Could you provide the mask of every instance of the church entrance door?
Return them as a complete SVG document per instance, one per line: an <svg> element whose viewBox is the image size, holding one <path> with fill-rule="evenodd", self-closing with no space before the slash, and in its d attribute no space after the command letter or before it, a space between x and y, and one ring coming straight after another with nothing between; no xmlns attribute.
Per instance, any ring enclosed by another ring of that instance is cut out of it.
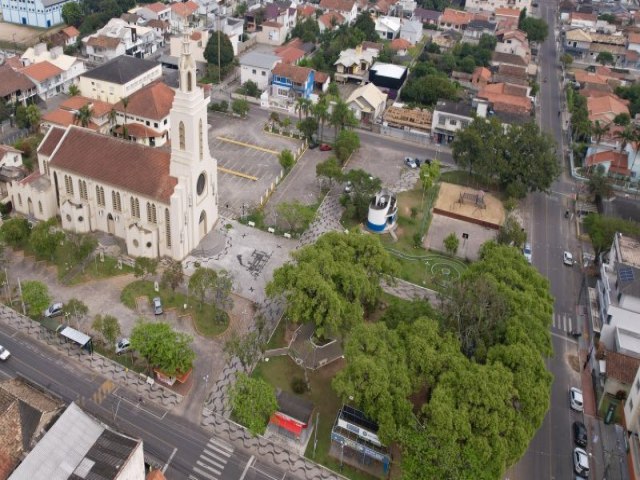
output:
<svg viewBox="0 0 640 480"><path fill-rule="evenodd" d="M199 219L199 239L203 238L207 232L207 224L206 213L207 212L203 211L202 212Z"/></svg>
<svg viewBox="0 0 640 480"><path fill-rule="evenodd" d="M109 213L107 217L107 230L109 234L114 235L115 233L115 222L113 217L111 213Z"/></svg>

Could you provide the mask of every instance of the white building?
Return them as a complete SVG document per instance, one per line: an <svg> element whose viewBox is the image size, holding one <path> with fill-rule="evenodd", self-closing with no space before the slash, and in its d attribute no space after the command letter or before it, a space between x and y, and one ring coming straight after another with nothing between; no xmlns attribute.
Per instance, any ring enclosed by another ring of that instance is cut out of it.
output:
<svg viewBox="0 0 640 480"><path fill-rule="evenodd" d="M262 92L267 89L271 81L273 67L281 61L279 56L253 51L241 57L239 62L241 67L240 71L241 85L249 81L254 81Z"/></svg>
<svg viewBox="0 0 640 480"><path fill-rule="evenodd" d="M378 35L383 39L392 40L398 37L400 33L401 25L401 20L399 17L381 16L375 19L375 30Z"/></svg>
<svg viewBox="0 0 640 480"><path fill-rule="evenodd" d="M624 405L624 412L626 428L629 433L629 452L636 472L640 472L640 441L639 437L640 433L640 369L638 369Z"/></svg>
<svg viewBox="0 0 640 480"><path fill-rule="evenodd" d="M0 167L17 167L22 166L22 152L9 145L0 144Z"/></svg>
<svg viewBox="0 0 640 480"><path fill-rule="evenodd" d="M526 8L529 13L531 10L531 0L467 0L465 4L465 10L472 12L494 12L498 9L503 8L509 8L521 10Z"/></svg>
<svg viewBox="0 0 640 480"><path fill-rule="evenodd" d="M597 294L600 318L600 340L607 349L634 356L640 356L640 243L636 240L618 233L614 237L614 241L609 252L604 254L601 262L600 277L597 286ZM593 327L597 330L598 324Z"/></svg>
<svg viewBox="0 0 640 480"><path fill-rule="evenodd" d="M10 184L9 189L17 212L44 220L59 214L64 229L76 232L103 231L123 239L129 255L151 257L166 256L180 260L190 253L213 227L218 217L217 162L210 155L207 137L207 99L196 83L196 66L189 50L189 41L186 33L179 68L179 84L171 110L170 150L155 148L101 134L73 125L65 129L51 128L38 150L38 170L24 180Z"/></svg>
<svg viewBox="0 0 640 480"><path fill-rule="evenodd" d="M3 21L17 24L43 28L48 28L63 23L62 15L61 15L64 4L77 0L32 0L28 1L20 0L2 0L2 15Z"/></svg>
<svg viewBox="0 0 640 480"><path fill-rule="evenodd" d="M159 2L156 2L151 4L144 4L131 10L130 9L130 13L134 13L140 16L146 20L155 20L170 21L171 15L171 9L170 5Z"/></svg>
<svg viewBox="0 0 640 480"><path fill-rule="evenodd" d="M408 41L413 45L414 45L421 41L423 37L423 23L419 20L410 20L404 19L402 23L399 37Z"/></svg>
<svg viewBox="0 0 640 480"><path fill-rule="evenodd" d="M103 63L122 55L128 55L143 58L147 57L155 52L159 45L163 44L164 40L163 36L157 33L154 28L135 24L130 24L119 18L112 18L106 25L95 33L82 39L86 53L90 60L97 63Z"/></svg>

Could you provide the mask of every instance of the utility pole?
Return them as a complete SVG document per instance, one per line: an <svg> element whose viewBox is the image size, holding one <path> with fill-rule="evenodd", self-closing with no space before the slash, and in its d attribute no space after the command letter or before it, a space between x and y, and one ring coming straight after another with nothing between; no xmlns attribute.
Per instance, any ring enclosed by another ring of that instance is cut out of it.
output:
<svg viewBox="0 0 640 480"><path fill-rule="evenodd" d="M218 14L216 16L217 21L218 49L217 55L218 59L218 79L220 87L222 90L221 75L221 38L220 27L221 29L220 20L220 15L218 10Z"/></svg>

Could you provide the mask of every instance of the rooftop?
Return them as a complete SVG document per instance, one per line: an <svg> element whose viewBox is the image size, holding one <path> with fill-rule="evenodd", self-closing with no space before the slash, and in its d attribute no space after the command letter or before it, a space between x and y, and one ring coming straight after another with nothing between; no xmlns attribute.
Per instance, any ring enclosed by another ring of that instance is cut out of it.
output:
<svg viewBox="0 0 640 480"><path fill-rule="evenodd" d="M474 110L471 104L467 102L461 101L457 102L446 100L439 100L436 105L433 111L436 111L453 114L466 117L472 117Z"/></svg>
<svg viewBox="0 0 640 480"><path fill-rule="evenodd" d="M313 71L311 68L285 64L283 63L278 63L273 69L272 73L278 76L290 79L295 83L305 83L310 75Z"/></svg>
<svg viewBox="0 0 640 480"><path fill-rule="evenodd" d="M397 79L401 79L406 72L408 68L402 66L386 63L377 62L371 67L371 71L375 71L376 75L391 78Z"/></svg>
<svg viewBox="0 0 640 480"><path fill-rule="evenodd" d="M269 69L273 68L274 64L280 61L280 57L273 55L256 51L252 51L240 57L239 64L254 67Z"/></svg>
<svg viewBox="0 0 640 480"><path fill-rule="evenodd" d="M635 267L640 269L640 242L634 238L626 235L618 234L617 237L619 261L627 265Z"/></svg>
<svg viewBox="0 0 640 480"><path fill-rule="evenodd" d="M51 127L38 147L37 151L43 155L50 156L53 152L59 143L66 130L64 128L54 127Z"/></svg>
<svg viewBox="0 0 640 480"><path fill-rule="evenodd" d="M636 358L613 351L607 351L605 359L606 361L606 377L615 379L624 384L629 385L633 384L634 379L640 365L640 358Z"/></svg>
<svg viewBox="0 0 640 480"><path fill-rule="evenodd" d="M22 73L16 71L8 65L0 65L0 97L4 97L12 94L18 91L25 91L36 87L34 83L26 76Z"/></svg>
<svg viewBox="0 0 640 480"><path fill-rule="evenodd" d="M173 13L179 16L186 17L194 14L198 10L199 6L197 3L191 0L180 3L172 3L170 8Z"/></svg>
<svg viewBox="0 0 640 480"><path fill-rule="evenodd" d="M326 10L331 10L349 12L352 10L355 4L355 0L320 0L319 7Z"/></svg>
<svg viewBox="0 0 640 480"><path fill-rule="evenodd" d="M129 96L129 102L126 109L127 115L134 115L153 120L162 120L168 116L172 106L175 94L174 90L161 81L156 81L140 89ZM116 111L125 111L121 100L114 107Z"/></svg>
<svg viewBox="0 0 640 480"><path fill-rule="evenodd" d="M38 82L42 82L50 78L62 74L63 70L51 63L47 61L42 62L33 64L22 69L20 72L27 76L31 79Z"/></svg>
<svg viewBox="0 0 640 480"><path fill-rule="evenodd" d="M122 55L110 61L89 71L82 73L84 77L123 85L131 81L141 75L159 66L159 63L153 61L141 59L125 55Z"/></svg>
<svg viewBox="0 0 640 480"><path fill-rule="evenodd" d="M439 22L442 23L461 25L465 25L469 23L473 18L473 14L463 11L450 8L445 8L444 12L440 17Z"/></svg>
<svg viewBox="0 0 640 480"><path fill-rule="evenodd" d="M310 401L296 395L294 395L284 391L280 391L277 396L278 407L278 411L288 416L289 417L304 423L308 422L313 411L313 403Z"/></svg>

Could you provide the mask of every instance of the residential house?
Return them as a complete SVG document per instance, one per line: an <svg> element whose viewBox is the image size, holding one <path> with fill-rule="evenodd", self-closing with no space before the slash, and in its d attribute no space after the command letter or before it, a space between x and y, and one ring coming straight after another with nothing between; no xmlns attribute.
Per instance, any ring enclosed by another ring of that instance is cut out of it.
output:
<svg viewBox="0 0 640 480"><path fill-rule="evenodd" d="M322 33L328 30L329 31L335 30L345 23L347 21L339 12L330 11L325 13L318 17L317 21L320 33Z"/></svg>
<svg viewBox="0 0 640 480"><path fill-rule="evenodd" d="M531 0L467 0L465 3L465 10L472 12L488 12L493 13L498 9L507 8L520 10L527 9L527 11L531 11Z"/></svg>
<svg viewBox="0 0 640 480"><path fill-rule="evenodd" d="M572 12L576 11L576 5L573 0L561 0L559 5L558 10L560 14L560 20L564 23L568 23L570 16Z"/></svg>
<svg viewBox="0 0 640 480"><path fill-rule="evenodd" d="M369 81L375 85L383 89L395 91L392 98L395 98L395 94L402 86L406 80L407 76L407 68L403 66L380 62L376 62L371 66L369 74Z"/></svg>
<svg viewBox="0 0 640 480"><path fill-rule="evenodd" d="M521 10L517 8L504 7L494 9L494 16L497 23L505 28L517 28L519 18Z"/></svg>
<svg viewBox="0 0 640 480"><path fill-rule="evenodd" d="M588 30L595 30L597 19L597 15L593 13L587 13L575 11L570 13L568 21L569 25L573 28L578 28Z"/></svg>
<svg viewBox="0 0 640 480"><path fill-rule="evenodd" d="M402 23L399 36L400 38L409 41L413 45L418 43L422 40L423 36L423 23L419 20L410 20L404 19Z"/></svg>
<svg viewBox="0 0 640 480"><path fill-rule="evenodd" d="M589 115L589 121L594 122L599 121L601 125L611 124L616 116L624 113L629 114L628 104L629 102L620 98L613 94L608 94L597 97L592 96L587 98L587 108Z"/></svg>
<svg viewBox="0 0 640 480"><path fill-rule="evenodd" d="M408 51L412 44L407 40L402 38L398 38L393 40L390 44L390 49L395 53L402 56L407 55Z"/></svg>
<svg viewBox="0 0 640 480"><path fill-rule="evenodd" d="M109 134L111 129L112 123L116 119L112 115L113 105L108 103L97 100L84 97L78 95L69 98L60 103L58 109L53 110L43 113L40 124L40 129L44 134L53 126L65 128L71 125L79 125L76 113L82 108L87 105L91 112L90 122L86 125L80 125L103 134Z"/></svg>
<svg viewBox="0 0 640 480"><path fill-rule="evenodd" d="M307 53L308 52L297 46L285 44L275 49L274 52L280 59L285 64L297 65L301 60L307 56Z"/></svg>
<svg viewBox="0 0 640 480"><path fill-rule="evenodd" d="M272 45L282 45L286 39L288 31L285 25L272 21L268 21L262 23L256 37L257 43Z"/></svg>
<svg viewBox="0 0 640 480"><path fill-rule="evenodd" d="M456 30L450 29L452 30L439 31L434 33L431 37L431 41L439 47L441 51L447 52L453 49L460 41L462 37L463 31Z"/></svg>
<svg viewBox="0 0 640 480"><path fill-rule="evenodd" d="M166 44L166 40L169 36L171 31L170 21L158 20L151 19L146 22L145 26L153 29L156 34L156 38L158 39L159 45L163 46Z"/></svg>
<svg viewBox="0 0 640 480"><path fill-rule="evenodd" d="M473 121L474 113L474 108L469 102L463 101L456 102L445 100L439 100L434 108L432 122L431 132L436 142L442 144L447 144L453 141L458 130L464 129Z"/></svg>
<svg viewBox="0 0 640 480"><path fill-rule="evenodd" d="M172 32L175 34L183 32L185 26L196 26L200 23L197 17L199 6L194 0L189 0L185 2L172 3L170 7L171 9L171 14L170 21Z"/></svg>
<svg viewBox="0 0 640 480"><path fill-rule="evenodd" d="M440 16L438 26L444 30L453 30L460 31L465 30L467 26L474 18L473 14L468 12L457 10L450 8L445 8L444 13Z"/></svg>
<svg viewBox="0 0 640 480"><path fill-rule="evenodd" d="M442 14L443 13L435 10L430 10L419 7L414 10L413 19L418 20L424 25L429 25L436 26L439 24L439 20Z"/></svg>
<svg viewBox="0 0 640 480"><path fill-rule="evenodd" d="M63 479L82 476L86 478L105 477L105 471L112 479L145 480L145 465L142 440L132 438L110 429L105 425L82 411L75 403L71 403L18 466L9 479L14 480L29 478L42 478L43 473L50 477Z"/></svg>
<svg viewBox="0 0 640 480"><path fill-rule="evenodd" d="M59 93L67 91L68 87L72 82L67 80L63 70L48 61L44 61L29 66L22 69L21 73L27 77L32 82L36 85L37 94L43 101Z"/></svg>
<svg viewBox="0 0 640 480"><path fill-rule="evenodd" d="M192 32L189 37L190 43L190 49L191 55L196 62L202 62L206 63L206 59L204 57L204 51L208 42L211 33L207 30L198 30ZM170 48L169 55L175 59L179 58L183 48L184 36L182 35L174 35L170 37Z"/></svg>
<svg viewBox="0 0 640 480"><path fill-rule="evenodd" d="M316 71L314 75L314 89L318 92L323 93L327 93L331 79L330 75L324 72Z"/></svg>
<svg viewBox="0 0 640 480"><path fill-rule="evenodd" d="M145 86L161 78L162 74L161 64L151 61L128 56L121 56L89 71L80 76L79 88L83 96L115 104L123 98L129 96Z"/></svg>
<svg viewBox="0 0 640 480"><path fill-rule="evenodd" d="M634 32L629 32L627 36L627 49L631 51L633 51L637 53L640 53L640 33Z"/></svg>
<svg viewBox="0 0 640 480"><path fill-rule="evenodd" d="M492 72L485 67L477 67L472 74L471 81L472 86L475 90L479 90L486 86L491 82L492 78Z"/></svg>
<svg viewBox="0 0 640 480"><path fill-rule="evenodd" d="M345 82L349 80L355 80L361 82L367 81L369 70L378 54L376 50L363 49L362 44L354 49L347 49L342 51L338 59L334 64L336 67L335 81L340 82Z"/></svg>
<svg viewBox="0 0 640 480"><path fill-rule="evenodd" d="M602 52L610 52L614 58L614 65L619 65L624 61L625 55L627 52L626 45L627 41L625 36L621 34L610 34L592 33L590 34L592 41L589 51L589 55L584 57L584 59L596 64L598 55Z"/></svg>
<svg viewBox="0 0 640 480"><path fill-rule="evenodd" d="M621 151L617 149L613 150L604 150L591 153L595 150L603 147L602 143L595 148L590 148L585 158L585 167L590 171L594 171L598 166L602 166L605 174L609 175L625 177L636 176L640 169L634 166L633 175L629 163L629 157L630 155L628 151Z"/></svg>
<svg viewBox="0 0 640 480"><path fill-rule="evenodd" d="M628 443L629 458L627 459L633 468L635 475L632 473L630 478L637 478L637 475L640 470L640 369L638 369L632 382L632 386L629 391L624 404L624 424L627 432L625 437Z"/></svg>
<svg viewBox="0 0 640 480"><path fill-rule="evenodd" d="M138 25L131 25L119 18L112 18L106 25L95 33L82 39L85 46L86 53L90 60L97 63L104 63L122 55L128 55L143 58L147 57L156 52L158 46L164 44L164 37L156 34L154 28Z"/></svg>
<svg viewBox="0 0 640 480"><path fill-rule="evenodd" d="M520 55L516 54L499 52L498 50L493 52L490 62L490 66L497 67L501 65L510 65L518 67L522 67L527 68L529 64L529 59L525 56Z"/></svg>
<svg viewBox="0 0 640 480"><path fill-rule="evenodd" d="M590 297L597 295L597 302L598 314L592 319L594 332L600 332L600 340L607 350L615 351L629 355L640 356L640 242L636 239L616 232L611 248L601 256L600 269L600 278L597 283L597 292L589 292Z"/></svg>
<svg viewBox="0 0 640 480"><path fill-rule="evenodd" d="M364 124L370 124L375 123L381 118L386 106L387 94L384 93L372 83L370 83L357 88L350 94L346 101L347 105L354 113L357 120Z"/></svg>
<svg viewBox="0 0 640 480"><path fill-rule="evenodd" d="M5 64L0 66L0 98L5 102L14 104L18 103L25 105L38 94L36 85L31 79L21 72L15 70L10 66Z"/></svg>
<svg viewBox="0 0 640 480"><path fill-rule="evenodd" d="M568 30L564 35L565 39L564 44L565 51L575 57L580 58L589 52L592 41L591 34L581 29Z"/></svg>
<svg viewBox="0 0 640 480"><path fill-rule="evenodd" d="M47 29L65 22L62 17L62 9L65 4L75 0L30 0L30 2L19 0L3 0L1 3L2 20L5 22Z"/></svg>
<svg viewBox="0 0 640 480"><path fill-rule="evenodd" d="M159 2L154 2L156 3L143 4L138 7L133 9L131 13L134 13L141 17L146 21L151 20L160 20L170 22L171 18L171 5Z"/></svg>
<svg viewBox="0 0 640 480"><path fill-rule="evenodd" d="M9 145L0 144L0 168L5 167L19 167L23 165L22 158L22 152Z"/></svg>
<svg viewBox="0 0 640 480"><path fill-rule="evenodd" d="M638 358L638 353L629 354L625 354L621 352L599 349L597 368L600 374L600 386L603 386L602 394L598 395L599 401L597 408L598 411L604 412L610 409L617 409L621 399L629 398L632 392L635 387L634 382L636 374L640 366L640 358Z"/></svg>
<svg viewBox="0 0 640 480"><path fill-rule="evenodd" d="M492 72L492 81L495 82L510 83L512 84L529 86L529 76L527 66L519 66L504 64L499 64L497 70L497 71Z"/></svg>
<svg viewBox="0 0 640 480"><path fill-rule="evenodd" d="M211 28L212 32L217 32L219 28L222 33L228 37L233 47L234 55L238 55L238 49L242 39L244 31L244 20L228 16L216 15L214 14L209 18L212 18L212 24ZM203 45L206 47L206 40Z"/></svg>
<svg viewBox="0 0 640 480"><path fill-rule="evenodd" d="M302 19L311 18L315 17L316 9L313 5L307 4L303 5L301 5L297 7L297 15L298 19Z"/></svg>
<svg viewBox="0 0 640 480"><path fill-rule="evenodd" d="M397 0L394 6L390 0L391 6L389 9L392 14L399 16L404 19L412 19L418 4L415 0ZM421 23L423 23L419 20L416 20Z"/></svg>
<svg viewBox="0 0 640 480"><path fill-rule="evenodd" d="M262 92L266 90L271 83L272 73L273 68L281 61L279 56L253 51L242 56L239 61L240 65L240 80L241 86L248 81L254 81Z"/></svg>
<svg viewBox="0 0 640 480"><path fill-rule="evenodd" d="M532 113L532 101L529 95L530 87L503 83L495 83L489 84L480 89L477 95L478 98L486 100L491 104L494 112L499 112L520 114L527 115Z"/></svg>
<svg viewBox="0 0 640 480"><path fill-rule="evenodd" d="M497 24L494 22L480 18L475 18L469 22L462 36L462 42L474 44L478 44L482 35L486 35L495 36Z"/></svg>
<svg viewBox="0 0 640 480"><path fill-rule="evenodd" d="M161 81L157 81L142 88L129 96L129 100L126 108L121 100L113 107L116 112L116 125L113 130L115 134L148 146L163 146L168 142L171 125L170 120L170 114L175 94L174 90Z"/></svg>
<svg viewBox="0 0 640 480"><path fill-rule="evenodd" d="M494 51L499 53L516 55L522 58L527 65L531 62L531 50L528 42L523 32L517 31L512 34L514 35L503 36L503 40L496 43L495 49Z"/></svg>
<svg viewBox="0 0 640 480"><path fill-rule="evenodd" d="M422 134L426 133L431 134L432 116L432 112L426 109L415 108L411 109L401 104L396 103L389 107L384 114L384 121L389 127L402 129Z"/></svg>
<svg viewBox="0 0 640 480"><path fill-rule="evenodd" d="M275 1L266 5L264 9L264 21L278 23L284 25L288 33L296 26L297 20L297 10L290 2L284 1Z"/></svg>
<svg viewBox="0 0 640 480"><path fill-rule="evenodd" d="M283 98L292 101L300 97L308 99L312 95L314 84L314 77L315 71L309 68L279 63L272 69L271 96L278 98Z"/></svg>
<svg viewBox="0 0 640 480"><path fill-rule="evenodd" d="M48 50L46 44L40 43L30 47L21 55L20 60L23 66L30 66L41 62L46 61L54 65L63 71L63 87L65 91L70 84L75 82L79 75L87 71L83 60L74 56L64 54L62 46L54 47Z"/></svg>
<svg viewBox="0 0 640 480"><path fill-rule="evenodd" d="M398 37L400 33L401 25L401 19L397 17L382 16L375 19L375 30L378 35L383 39L392 40Z"/></svg>
<svg viewBox="0 0 640 480"><path fill-rule="evenodd" d="M319 8L325 11L333 11L341 14L345 19L347 24L350 24L354 22L358 14L357 5L355 0L321 0L319 4Z"/></svg>
<svg viewBox="0 0 640 480"><path fill-rule="evenodd" d="M49 36L49 42L54 46L70 47L75 45L79 38L80 32L73 26L68 26L57 32Z"/></svg>

